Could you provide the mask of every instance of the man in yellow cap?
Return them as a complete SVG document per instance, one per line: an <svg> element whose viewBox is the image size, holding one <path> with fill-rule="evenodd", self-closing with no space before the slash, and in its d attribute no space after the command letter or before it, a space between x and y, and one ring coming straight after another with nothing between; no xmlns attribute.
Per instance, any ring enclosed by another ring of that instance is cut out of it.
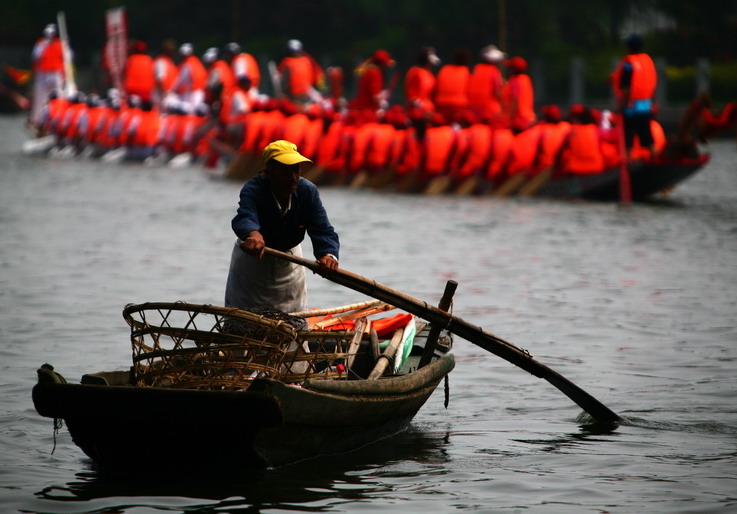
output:
<svg viewBox="0 0 737 514"><path fill-rule="evenodd" d="M263 151L265 169L246 183L241 190L238 211L232 222L232 227L238 238L233 249L225 295L225 305L244 309L252 307L270 307L289 312L305 310L307 301L304 267L265 254L264 248L268 247L302 256L301 243L307 233L310 237L317 262L328 269L336 269L338 265L339 238L328 218L315 185L300 176L300 164L311 161L298 152L295 144L280 139L271 143Z"/></svg>

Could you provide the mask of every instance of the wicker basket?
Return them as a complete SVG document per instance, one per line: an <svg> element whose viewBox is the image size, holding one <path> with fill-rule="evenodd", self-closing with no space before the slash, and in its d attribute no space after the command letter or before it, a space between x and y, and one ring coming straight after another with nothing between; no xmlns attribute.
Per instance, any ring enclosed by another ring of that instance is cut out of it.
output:
<svg viewBox="0 0 737 514"><path fill-rule="evenodd" d="M279 378L282 365L288 351L296 346L296 330L286 322L270 319L244 310L176 302L178 303L147 303L138 305L128 304L122 314L130 326L135 384L139 386L237 390L247 387L254 378L265 377Z"/></svg>
<svg viewBox="0 0 737 514"><path fill-rule="evenodd" d="M128 304L122 313L131 330L134 383L138 386L218 390L238 390L247 388L255 378L267 377L290 383L313 379L347 379L348 374L342 366L348 359L347 351L353 332L298 331L286 321L238 309L176 302L170 303Z"/></svg>

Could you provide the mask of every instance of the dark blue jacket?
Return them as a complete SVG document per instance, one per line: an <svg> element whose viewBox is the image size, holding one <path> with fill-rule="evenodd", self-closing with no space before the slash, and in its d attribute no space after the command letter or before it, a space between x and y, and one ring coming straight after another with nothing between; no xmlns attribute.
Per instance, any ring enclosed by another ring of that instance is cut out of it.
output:
<svg viewBox="0 0 737 514"><path fill-rule="evenodd" d="M271 191L269 182L264 173L260 173L248 181L241 190L238 211L231 224L235 234L244 241L250 232L256 230L263 235L266 246L282 251L288 250L303 242L306 233L310 236L315 258L318 259L330 253L339 259L339 238L328 218L322 203L316 186L311 182L303 178L299 179L296 192L292 194L292 209L282 217Z"/></svg>

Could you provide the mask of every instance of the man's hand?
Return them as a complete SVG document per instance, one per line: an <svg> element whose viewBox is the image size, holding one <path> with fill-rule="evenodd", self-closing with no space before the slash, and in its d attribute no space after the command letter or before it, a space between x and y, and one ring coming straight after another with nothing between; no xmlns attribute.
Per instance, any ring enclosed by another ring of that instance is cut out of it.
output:
<svg viewBox="0 0 737 514"><path fill-rule="evenodd" d="M257 256L262 259L265 252L265 243L262 234L257 231L251 231L246 239L241 241L240 246L243 251L252 256Z"/></svg>
<svg viewBox="0 0 737 514"><path fill-rule="evenodd" d="M334 270L338 268L338 260L331 255L326 255L317 260L319 265L330 270Z"/></svg>

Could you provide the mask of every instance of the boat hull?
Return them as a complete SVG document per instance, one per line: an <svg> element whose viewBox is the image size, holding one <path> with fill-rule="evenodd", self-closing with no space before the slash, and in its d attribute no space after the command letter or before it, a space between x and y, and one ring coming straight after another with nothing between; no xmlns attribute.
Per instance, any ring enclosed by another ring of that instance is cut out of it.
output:
<svg viewBox="0 0 737 514"><path fill-rule="evenodd" d="M33 388L33 401L39 414L50 418L63 419L74 441L101 469L135 469L196 467L245 469L278 466L321 455L347 452L405 429L441 381L454 367L453 356L449 354L412 373L373 381L363 380L341 381L311 380L299 388L268 379L257 379L248 391L218 391L184 390L131 386L128 372L101 373L84 377L81 384L62 383L58 374L43 368L39 370L39 383Z"/></svg>
<svg viewBox="0 0 737 514"><path fill-rule="evenodd" d="M694 174L709 161L709 155L702 155L697 158L670 162L648 162L634 164L628 167L631 183L632 199L636 201L643 201L660 192L668 190ZM564 198L577 198L600 201L617 201L620 197L619 183L620 179L620 169L611 169L598 174L570 176L553 179L545 185L537 192L536 196L541 197Z"/></svg>

